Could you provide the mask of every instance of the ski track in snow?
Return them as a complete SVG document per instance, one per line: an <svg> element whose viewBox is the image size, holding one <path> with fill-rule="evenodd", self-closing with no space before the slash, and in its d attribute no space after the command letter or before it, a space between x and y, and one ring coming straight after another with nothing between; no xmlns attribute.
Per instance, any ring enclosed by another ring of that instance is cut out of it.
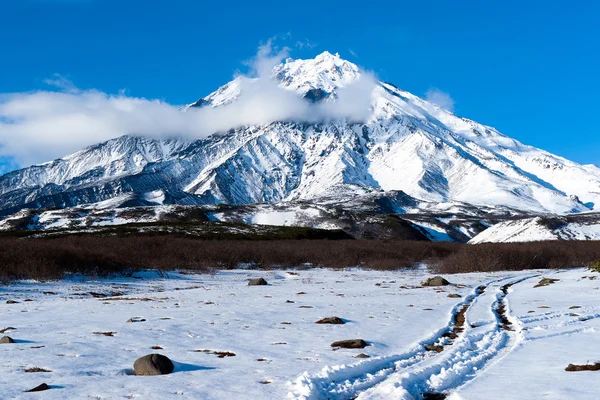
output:
<svg viewBox="0 0 600 400"><path fill-rule="evenodd" d="M512 286L540 275L532 274L524 277L511 277L491 281L473 290L471 294L453 308L449 322L410 350L402 354L377 358L350 365L328 366L316 375L305 373L290 385L288 398L302 400L331 399L386 399L391 398L412 400L425 398L436 395L445 398L447 392L457 388L477 377L482 369L501 358L517 346L523 339L521 322L510 314L510 309L507 297ZM474 327L468 324L472 306L475 302L490 296L495 297L491 305L491 310L495 317L495 321ZM463 307L467 307L464 329L453 342L449 343L444 334L452 331L457 315ZM424 347L429 344L442 345L445 349L441 352L429 351Z"/></svg>

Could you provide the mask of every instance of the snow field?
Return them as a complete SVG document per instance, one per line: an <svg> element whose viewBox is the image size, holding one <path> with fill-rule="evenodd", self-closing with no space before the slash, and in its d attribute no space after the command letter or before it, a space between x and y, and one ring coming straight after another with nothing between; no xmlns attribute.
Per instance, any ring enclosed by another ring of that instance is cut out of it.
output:
<svg viewBox="0 0 600 400"><path fill-rule="evenodd" d="M564 372L569 363L583 364L600 360L593 344L598 340L600 309L597 302L600 278L586 270L464 274L446 276L454 285L443 287L419 287L430 274L423 270L385 271L307 269L290 271L222 271L211 274L174 273L165 278L148 271L132 278L96 279L73 277L56 283L21 282L0 288L0 329L14 327L6 333L18 343L0 346L0 398L89 399L137 398L252 399L419 399L425 393L445 393L449 399L505 399L509 398L596 399L600 384L595 372ZM134 359L153 352L165 354L175 362L175 373L156 377L130 376ZM361 338L371 345L363 349L331 349L332 341ZM467 306L464 324L454 339L448 337L463 306ZM345 319L345 325L320 325L313 322L332 315ZM45 381L52 389L41 394L22 393ZM270 286L247 287L247 280L259 276L266 278ZM542 277L561 279L548 286L533 288ZM53 372L25 373L25 368L40 367ZM425 349L425 345L443 345L441 353ZM230 352L236 355L221 358L210 352ZM359 353L366 353L372 358L356 359ZM448 298L450 293L459 293L462 298ZM114 332L111 337L93 332ZM510 323L507 330L502 327L506 318Z"/></svg>

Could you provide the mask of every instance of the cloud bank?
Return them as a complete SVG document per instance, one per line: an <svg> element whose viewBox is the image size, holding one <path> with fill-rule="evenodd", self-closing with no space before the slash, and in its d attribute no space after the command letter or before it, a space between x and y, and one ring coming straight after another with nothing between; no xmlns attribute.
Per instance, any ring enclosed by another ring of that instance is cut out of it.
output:
<svg viewBox="0 0 600 400"><path fill-rule="evenodd" d="M272 68L288 55L288 48L276 49L271 40L259 47L257 54L248 62L250 73L237 77L240 84L241 94L237 100L227 105L216 107L191 108L186 112L180 111L180 107L162 101L128 96L123 93L110 94L97 90L80 90L66 78L57 74L44 82L58 89L20 93L0 94L0 158L11 158L18 165L23 166L55 159L87 146L126 134L162 138L180 137L189 140L201 138L241 126L266 124L275 121L303 121L312 122L335 119L344 119L360 121L368 118L372 92L375 86L375 79L371 74L363 72L360 79L338 91L336 101L326 101L314 104L302 99L298 94L281 88L271 77Z"/></svg>

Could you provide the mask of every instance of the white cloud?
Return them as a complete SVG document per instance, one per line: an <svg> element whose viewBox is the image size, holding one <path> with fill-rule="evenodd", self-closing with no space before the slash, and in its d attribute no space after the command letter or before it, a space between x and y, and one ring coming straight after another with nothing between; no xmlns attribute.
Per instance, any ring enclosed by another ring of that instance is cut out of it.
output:
<svg viewBox="0 0 600 400"><path fill-rule="evenodd" d="M116 94L109 94L96 90L80 90L61 74L45 81L61 90L0 94L0 157L12 158L17 164L24 166L54 159L93 144L126 134L163 138L178 137L192 140L245 125L260 125L275 121L298 120L310 122L333 119L365 120L369 115L369 107L375 80L371 74L363 73L357 82L339 90L336 101L313 104L299 97L296 93L280 88L275 80L270 79L272 68L289 54L287 48L277 49L271 39L258 48L257 55L247 63L251 70L248 75L239 77L241 84L241 94L239 99L225 106L215 107L192 108L182 113L178 107L162 101L128 96L124 90Z"/></svg>
<svg viewBox="0 0 600 400"><path fill-rule="evenodd" d="M447 93L436 88L432 88L427 91L426 96L426 100L438 106L451 112L453 112L455 103L452 97Z"/></svg>
<svg viewBox="0 0 600 400"><path fill-rule="evenodd" d="M72 81L65 77L57 73L55 73L52 78L45 79L43 82L49 86L53 86L63 91L71 93L75 93L79 92L79 90Z"/></svg>
<svg viewBox="0 0 600 400"><path fill-rule="evenodd" d="M295 46L299 49L303 49L305 48L312 49L316 47L316 44L313 43L307 39L302 40L304 41L296 41L296 45Z"/></svg>

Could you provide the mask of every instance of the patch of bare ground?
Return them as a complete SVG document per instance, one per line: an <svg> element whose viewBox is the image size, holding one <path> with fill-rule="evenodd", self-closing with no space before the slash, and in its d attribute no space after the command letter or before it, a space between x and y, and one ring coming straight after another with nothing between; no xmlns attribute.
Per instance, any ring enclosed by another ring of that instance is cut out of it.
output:
<svg viewBox="0 0 600 400"><path fill-rule="evenodd" d="M36 367L31 367L33 368L28 368L24 370L24 372L29 373L35 373L48 372L52 372L52 371L47 369Z"/></svg>
<svg viewBox="0 0 600 400"><path fill-rule="evenodd" d="M196 352L201 352L209 354L213 354L218 356L218 358L232 357L236 356L236 354L232 352L226 351L219 351L204 349L193 350Z"/></svg>
<svg viewBox="0 0 600 400"><path fill-rule="evenodd" d="M536 288L541 287L548 286L555 283L556 282L560 281L560 279L550 278L542 278L539 283L538 283L533 287Z"/></svg>
<svg viewBox="0 0 600 400"><path fill-rule="evenodd" d="M444 350L444 347L440 345L426 345L424 346L427 351L430 351L440 353Z"/></svg>
<svg viewBox="0 0 600 400"><path fill-rule="evenodd" d="M569 372L591 371L600 371L600 362L596 362L598 363L590 364L578 365L574 364L570 364L564 369Z"/></svg>
<svg viewBox="0 0 600 400"><path fill-rule="evenodd" d="M141 301L145 302L156 301L162 301L167 300L170 298L168 297L157 298L143 297L116 297L114 298L105 298L102 300L107 301Z"/></svg>
<svg viewBox="0 0 600 400"><path fill-rule="evenodd" d="M114 336L117 332L109 331L99 331L97 332L93 332L93 334L100 335L108 336L110 337Z"/></svg>
<svg viewBox="0 0 600 400"><path fill-rule="evenodd" d="M502 298L498 299L497 303L496 312L498 317L500 321L500 328L508 331L512 330L512 322L508 319L506 307L504 302L504 298L508 293L508 291L512 284L507 284L500 287L503 294Z"/></svg>

